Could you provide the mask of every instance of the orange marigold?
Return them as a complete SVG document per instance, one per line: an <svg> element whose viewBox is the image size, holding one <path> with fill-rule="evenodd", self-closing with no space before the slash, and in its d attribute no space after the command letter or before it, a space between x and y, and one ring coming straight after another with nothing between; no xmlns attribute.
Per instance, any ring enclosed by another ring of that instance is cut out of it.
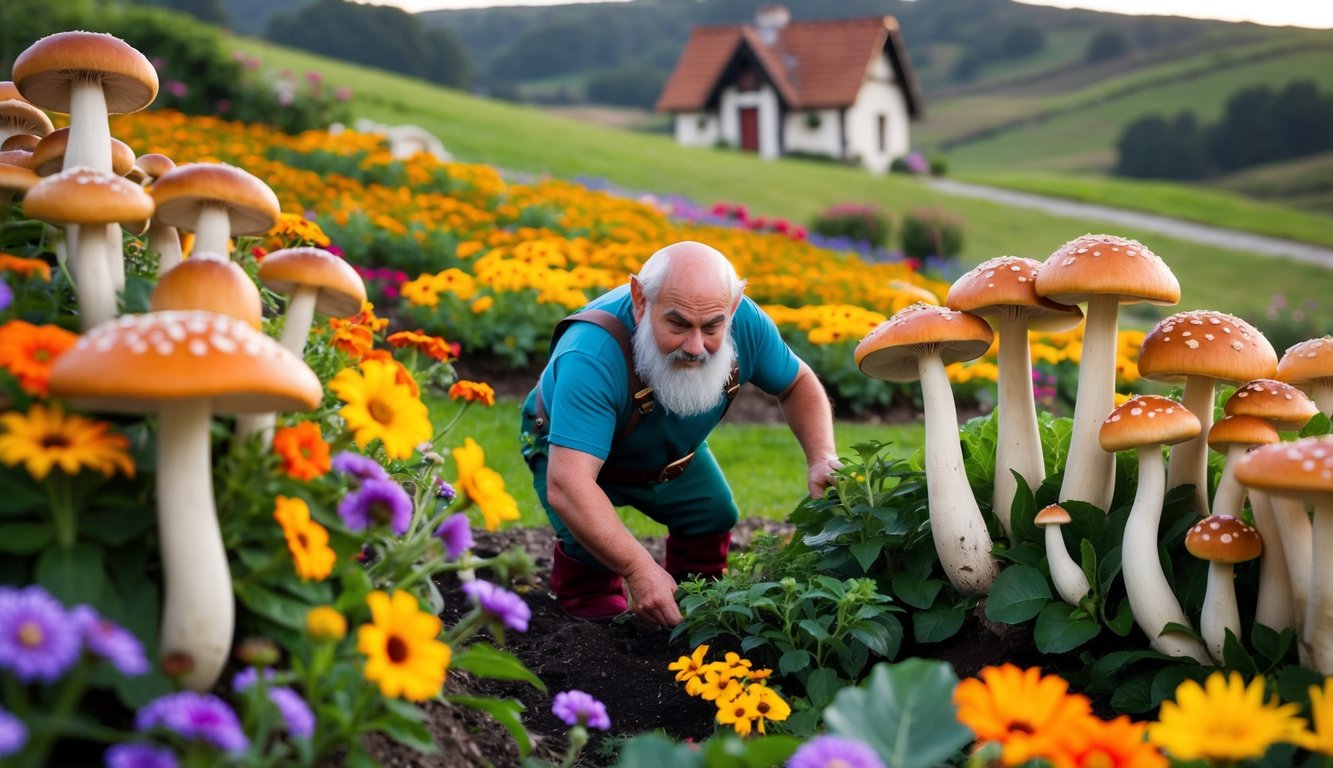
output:
<svg viewBox="0 0 1333 768"><path fill-rule="evenodd" d="M11 272L26 278L30 278L34 276L39 276L45 281L49 282L51 278L51 266L41 259L19 257L8 253L0 253L0 272Z"/></svg>
<svg viewBox="0 0 1333 768"><path fill-rule="evenodd" d="M403 331L389 335L386 340L391 345L398 348L405 348L410 347L426 354L437 361L447 363L457 358L459 350L459 344L448 342L442 338L426 334L419 328L415 331Z"/></svg>
<svg viewBox="0 0 1333 768"><path fill-rule="evenodd" d="M495 393L491 386L482 382L460 380L451 386L449 392L450 398L456 400L462 399L469 403L479 402L487 406L493 406L495 402Z"/></svg>
<svg viewBox="0 0 1333 768"><path fill-rule="evenodd" d="M958 708L957 718L975 732L979 744L995 742L1002 746L1002 764L1007 767L1020 765L1030 760L1044 758L1058 768L1074 765L1072 751L1077 748L1092 716L1090 703L1086 697L1068 693L1068 682L1057 676L1043 676L1038 668L1021 669L1011 664L982 668L978 678L964 680L955 688L954 701Z"/></svg>
<svg viewBox="0 0 1333 768"><path fill-rule="evenodd" d="M330 318L329 322L333 330L332 345L354 359L360 359L371 352L374 342L373 332L367 326L356 324L336 318Z"/></svg>
<svg viewBox="0 0 1333 768"><path fill-rule="evenodd" d="M8 371L17 378L21 387L30 394L45 397L48 393L48 385L50 370L57 357L74 344L78 340L78 335L53 325L36 326L20 320L13 320L0 327L0 367Z"/></svg>
<svg viewBox="0 0 1333 768"><path fill-rule="evenodd" d="M331 469L330 446L323 439L318 425L311 421L303 421L293 426L281 428L275 431L273 438L273 449L282 461L282 469L289 476L298 480L307 481L323 475Z"/></svg>

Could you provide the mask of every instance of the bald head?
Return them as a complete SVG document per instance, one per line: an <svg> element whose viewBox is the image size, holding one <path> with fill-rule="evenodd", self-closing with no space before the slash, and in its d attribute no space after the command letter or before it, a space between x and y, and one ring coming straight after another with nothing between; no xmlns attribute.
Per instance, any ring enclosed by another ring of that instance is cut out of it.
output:
<svg viewBox="0 0 1333 768"><path fill-rule="evenodd" d="M635 277L643 296L650 302L654 302L666 286L671 293L694 297L723 296L728 303L735 303L744 288L744 281L740 280L732 264L721 252L705 244L693 241L681 241L662 248L649 258Z"/></svg>

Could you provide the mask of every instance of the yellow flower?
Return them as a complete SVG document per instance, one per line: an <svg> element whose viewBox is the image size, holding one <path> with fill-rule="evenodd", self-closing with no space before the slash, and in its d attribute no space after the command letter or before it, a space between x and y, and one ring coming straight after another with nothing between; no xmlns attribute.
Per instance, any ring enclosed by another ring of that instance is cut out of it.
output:
<svg viewBox="0 0 1333 768"><path fill-rule="evenodd" d="M21 463L33 478L42 481L54 466L67 475L76 475L85 467L109 476L118 470L132 478L135 473L134 463L126 452L128 441L123 435L109 432L111 425L106 422L90 420L77 415L66 415L59 405L49 407L35 403L26 414L11 412L0 415L0 425L5 429L0 435L0 462L13 467Z"/></svg>
<svg viewBox="0 0 1333 768"><path fill-rule="evenodd" d="M471 305L471 311L475 314L481 314L491 309L494 303L494 298L488 295L477 298Z"/></svg>
<svg viewBox="0 0 1333 768"><path fill-rule="evenodd" d="M691 656L682 656L675 662L668 665L668 669L676 672L675 680L679 682L687 682L697 677L702 673L703 661L709 649L709 645L703 644L696 648Z"/></svg>
<svg viewBox="0 0 1333 768"><path fill-rule="evenodd" d="M791 713L790 705L779 695L771 689L763 685L754 684L748 687L745 696L751 699L758 727L759 733L765 734L765 721L784 721Z"/></svg>
<svg viewBox="0 0 1333 768"><path fill-rule="evenodd" d="M423 306L434 307L439 305L439 293L434 284L434 275L426 273L413 280L405 282L400 287L401 295L413 306Z"/></svg>
<svg viewBox="0 0 1333 768"><path fill-rule="evenodd" d="M334 608L326 605L313 608L306 614L306 632L314 639L320 641L340 641L346 636L347 628L346 618Z"/></svg>
<svg viewBox="0 0 1333 768"><path fill-rule="evenodd" d="M699 696L706 700L717 702L719 706L732 700L743 692L743 684L729 673L729 671L712 669L704 671L703 681L699 689Z"/></svg>
<svg viewBox="0 0 1333 768"><path fill-rule="evenodd" d="M1311 731L1304 732L1297 743L1304 749L1327 756L1333 756L1333 676L1324 680L1323 686L1310 686L1309 691L1313 722Z"/></svg>
<svg viewBox="0 0 1333 768"><path fill-rule="evenodd" d="M720 697L717 701L718 709L716 717L719 724L730 725L738 735L743 737L749 735L759 715L755 698L746 691L724 701Z"/></svg>
<svg viewBox="0 0 1333 768"><path fill-rule="evenodd" d="M978 743L997 742L1002 746L1002 762L1004 766L1016 766L1033 759L1044 758L1058 765L1068 763L1068 753L1091 714L1090 702L1082 695L1069 695L1067 682L1057 676L1043 676L1038 668L1021 669L1011 664L982 668L978 678L970 678L959 683L954 692L954 701L958 708L957 718L976 734Z"/></svg>
<svg viewBox="0 0 1333 768"><path fill-rule="evenodd" d="M281 526L294 562L295 571L302 581L321 580L328 576L336 559L335 553L328 545L329 538L327 529L311 519L309 507L303 499L276 496L274 517Z"/></svg>
<svg viewBox="0 0 1333 768"><path fill-rule="evenodd" d="M475 503L482 512L486 529L492 531L497 529L502 522L516 520L520 517L516 501L506 491L503 477L496 471L484 465L484 450L470 437L465 439L465 444L452 451L458 473L457 487L463 491L470 502Z"/></svg>
<svg viewBox="0 0 1333 768"><path fill-rule="evenodd" d="M430 439L431 431L427 408L412 392L410 388L397 381L397 368L393 365L379 360L366 360L359 369L347 368L339 372L329 383L329 389L347 404L338 412L352 431L358 447L364 449L371 440L380 439L389 458L405 459L411 456L416 446Z"/></svg>
<svg viewBox="0 0 1333 768"><path fill-rule="evenodd" d="M372 613L372 623L358 628L358 651L367 657L364 675L367 680L378 683L383 696L393 698L401 697L413 701L423 701L438 694L445 681L452 654L448 645L436 639L443 625L438 617L420 610L417 600L406 590L398 590L392 596L382 591L374 591L366 598Z"/></svg>
<svg viewBox="0 0 1333 768"><path fill-rule="evenodd" d="M1247 687L1240 673L1213 672L1205 681L1204 686L1193 680L1184 681L1176 690L1174 700L1162 703L1158 722L1149 725L1149 739L1178 760L1235 761L1261 757L1273 744L1298 740L1305 727L1305 721L1296 716L1300 706L1293 703L1279 706L1276 696L1266 702L1264 698L1264 679L1257 675Z"/></svg>

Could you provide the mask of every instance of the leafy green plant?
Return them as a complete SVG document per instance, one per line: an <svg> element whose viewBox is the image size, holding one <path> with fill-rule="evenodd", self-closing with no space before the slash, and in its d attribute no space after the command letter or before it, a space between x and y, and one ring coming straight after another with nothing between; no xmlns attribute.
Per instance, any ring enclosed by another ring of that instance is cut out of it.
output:
<svg viewBox="0 0 1333 768"><path fill-rule="evenodd" d="M810 231L828 237L844 237L854 241L864 242L874 246L882 246L887 243L891 229L890 220L885 214L872 206L844 203L825 209L811 221Z"/></svg>
<svg viewBox="0 0 1333 768"><path fill-rule="evenodd" d="M930 256L946 260L956 257L962 252L964 243L965 225L961 217L954 213L940 208L916 208L903 215L901 226L901 243L904 254L909 257L923 260Z"/></svg>

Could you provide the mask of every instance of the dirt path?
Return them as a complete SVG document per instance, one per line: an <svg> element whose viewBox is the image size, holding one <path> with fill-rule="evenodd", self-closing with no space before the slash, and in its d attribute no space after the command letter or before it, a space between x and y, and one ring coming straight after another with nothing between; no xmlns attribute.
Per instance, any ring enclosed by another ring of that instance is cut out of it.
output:
<svg viewBox="0 0 1333 768"><path fill-rule="evenodd" d="M1181 239L1227 249L1285 258L1318 265L1333 270L1333 249L1310 244L1195 223L1153 214L1109 207L947 179L931 179L930 184L936 190L947 194L984 199L1011 206L1038 209L1054 215L1075 218L1093 218L1164 234Z"/></svg>

